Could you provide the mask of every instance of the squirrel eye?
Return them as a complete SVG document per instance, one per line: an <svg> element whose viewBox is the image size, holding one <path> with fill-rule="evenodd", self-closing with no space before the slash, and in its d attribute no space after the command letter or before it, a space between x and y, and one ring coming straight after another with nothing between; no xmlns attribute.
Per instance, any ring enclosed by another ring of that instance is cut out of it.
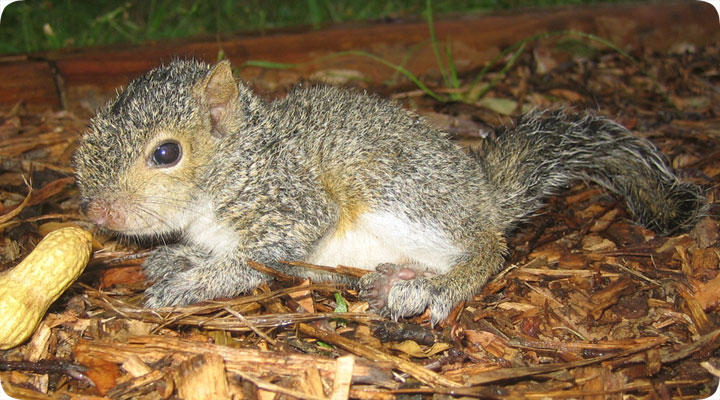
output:
<svg viewBox="0 0 720 400"><path fill-rule="evenodd" d="M167 142L158 146L154 152L152 156L152 163L157 166L171 166L177 163L181 156L181 148L179 144L174 142Z"/></svg>

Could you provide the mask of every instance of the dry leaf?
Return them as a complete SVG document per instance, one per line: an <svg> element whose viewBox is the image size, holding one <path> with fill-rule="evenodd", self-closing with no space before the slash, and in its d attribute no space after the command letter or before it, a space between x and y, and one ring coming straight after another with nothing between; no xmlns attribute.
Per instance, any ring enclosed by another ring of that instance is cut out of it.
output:
<svg viewBox="0 0 720 400"><path fill-rule="evenodd" d="M498 358L503 356L507 347L507 341L504 339L496 335L486 331L466 330L465 333L466 338L472 343L480 345L487 352Z"/></svg>
<svg viewBox="0 0 720 400"><path fill-rule="evenodd" d="M391 347L404 353L416 358L425 358L430 357L436 354L446 350L450 348L450 344L441 342L434 343L432 347L428 348L426 347L424 348L418 344L414 341L410 340L407 340L400 343L393 344Z"/></svg>
<svg viewBox="0 0 720 400"><path fill-rule="evenodd" d="M588 235L583 238L582 245L583 250L590 252L596 252L611 251L616 249L616 244L610 240L594 235Z"/></svg>

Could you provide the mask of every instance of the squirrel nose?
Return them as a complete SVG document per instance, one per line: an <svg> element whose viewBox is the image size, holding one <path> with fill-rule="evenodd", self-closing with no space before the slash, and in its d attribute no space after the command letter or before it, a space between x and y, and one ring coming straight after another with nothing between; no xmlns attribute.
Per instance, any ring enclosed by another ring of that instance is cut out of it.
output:
<svg viewBox="0 0 720 400"><path fill-rule="evenodd" d="M128 205L124 199L115 199L100 198L89 200L85 206L85 214L90 221L99 226L112 230L123 230L127 228L126 224Z"/></svg>
<svg viewBox="0 0 720 400"><path fill-rule="evenodd" d="M107 222L109 213L108 207L105 203L94 201L89 201L83 206L81 203L81 208L86 216L94 223L98 225L103 225Z"/></svg>

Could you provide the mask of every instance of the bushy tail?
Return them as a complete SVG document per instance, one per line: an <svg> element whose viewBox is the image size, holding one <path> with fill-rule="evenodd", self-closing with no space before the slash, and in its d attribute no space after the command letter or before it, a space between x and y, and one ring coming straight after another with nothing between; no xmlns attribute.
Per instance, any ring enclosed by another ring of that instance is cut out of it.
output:
<svg viewBox="0 0 720 400"><path fill-rule="evenodd" d="M659 233L667 234L692 228L706 210L707 205L701 189L694 184L680 182L666 165L661 154L646 140L633 136L622 126L607 119L589 115L573 116L558 112L537 112L520 117L516 124L502 132L497 140L488 144L479 160L483 165L489 181L496 189L496 196L508 220L516 221L539 208L544 198L576 179L591 180L614 192L625 196L629 209L639 223Z"/></svg>

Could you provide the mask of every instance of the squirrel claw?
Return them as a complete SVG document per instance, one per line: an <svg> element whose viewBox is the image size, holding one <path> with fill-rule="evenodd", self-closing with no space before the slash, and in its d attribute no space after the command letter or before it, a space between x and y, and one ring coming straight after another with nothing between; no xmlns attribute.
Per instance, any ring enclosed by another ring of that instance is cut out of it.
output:
<svg viewBox="0 0 720 400"><path fill-rule="evenodd" d="M367 300L373 310L386 315L386 308L388 304L388 296L393 286L402 280L401 275L401 271L403 268L396 264L388 263L376 265L376 272L369 273L362 277L359 283L360 291L360 297Z"/></svg>
<svg viewBox="0 0 720 400"><path fill-rule="evenodd" d="M445 307L435 310L435 303L442 305L442 301L431 300L434 292L431 282L432 273L419 271L410 267L389 263L377 265L376 271L365 275L359 281L360 297L368 301L371 308L382 315L391 317L393 319L415 315L421 313L430 305L433 323L438 322L446 317Z"/></svg>

